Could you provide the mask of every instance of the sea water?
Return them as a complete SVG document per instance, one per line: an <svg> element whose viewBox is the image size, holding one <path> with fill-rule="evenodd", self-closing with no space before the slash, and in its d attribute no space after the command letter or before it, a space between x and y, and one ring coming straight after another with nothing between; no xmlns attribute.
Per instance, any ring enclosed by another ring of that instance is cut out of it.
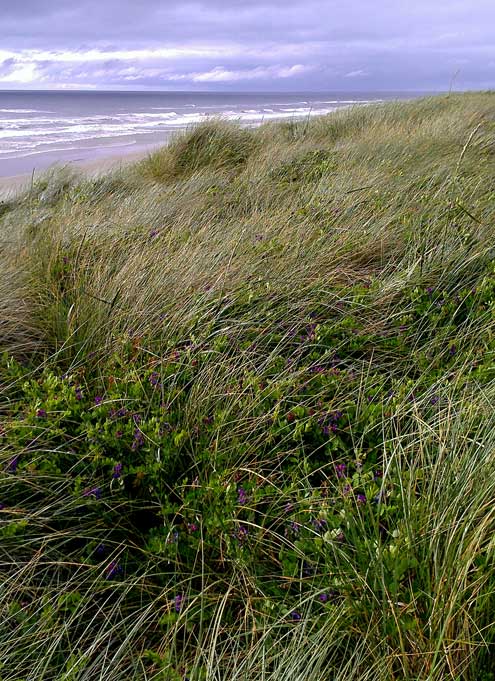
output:
<svg viewBox="0 0 495 681"><path fill-rule="evenodd" d="M0 91L0 176L10 176L44 169L55 163L67 163L89 161L141 151L165 144L176 131L213 117L236 121L243 125L254 126L272 120L305 118L329 113L343 107L369 104L387 99L412 97L410 93L237 93L148 92L39 91Z"/></svg>

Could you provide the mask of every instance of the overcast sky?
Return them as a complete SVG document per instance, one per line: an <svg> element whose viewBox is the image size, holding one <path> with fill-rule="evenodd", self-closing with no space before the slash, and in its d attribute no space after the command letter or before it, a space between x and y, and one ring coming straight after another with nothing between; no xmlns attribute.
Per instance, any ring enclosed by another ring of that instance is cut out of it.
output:
<svg viewBox="0 0 495 681"><path fill-rule="evenodd" d="M455 75L455 88L495 88L495 0L197 0L193 2L186 0L0 0L0 89L41 89L76 88L107 89L245 90L446 90Z"/></svg>

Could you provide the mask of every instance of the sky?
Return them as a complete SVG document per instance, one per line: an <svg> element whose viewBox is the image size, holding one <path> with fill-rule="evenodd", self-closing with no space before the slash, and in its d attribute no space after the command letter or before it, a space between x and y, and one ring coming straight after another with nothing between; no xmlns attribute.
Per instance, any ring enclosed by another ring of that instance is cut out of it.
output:
<svg viewBox="0 0 495 681"><path fill-rule="evenodd" d="M434 90L495 88L495 0L44 0L0 0L0 89L53 89L249 91L323 91Z"/></svg>

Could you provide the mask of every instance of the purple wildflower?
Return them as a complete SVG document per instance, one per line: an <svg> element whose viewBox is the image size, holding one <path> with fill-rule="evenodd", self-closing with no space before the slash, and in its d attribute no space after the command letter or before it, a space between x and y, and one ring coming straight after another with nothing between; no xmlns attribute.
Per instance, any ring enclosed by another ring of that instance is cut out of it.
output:
<svg viewBox="0 0 495 681"><path fill-rule="evenodd" d="M432 405L436 405L439 401L439 396L435 395L431 398L430 402Z"/></svg>
<svg viewBox="0 0 495 681"><path fill-rule="evenodd" d="M142 418L140 414L138 413L134 413L132 416L133 421L135 425L137 425L141 422Z"/></svg>
<svg viewBox="0 0 495 681"><path fill-rule="evenodd" d="M345 477L347 468L345 464L341 463L342 464L336 464L335 467L335 472L337 476L337 478L341 479Z"/></svg>
<svg viewBox="0 0 495 681"><path fill-rule="evenodd" d="M244 505L247 503L248 497L246 492L243 487L239 487L238 490L238 504L240 505Z"/></svg>
<svg viewBox="0 0 495 681"><path fill-rule="evenodd" d="M88 497L93 496L97 499L101 499L101 489L98 487L88 489L84 490L83 495L83 497Z"/></svg>
<svg viewBox="0 0 495 681"><path fill-rule="evenodd" d="M187 523L187 529L189 533L195 532L199 529L198 525L195 523Z"/></svg>
<svg viewBox="0 0 495 681"><path fill-rule="evenodd" d="M174 599L174 604L175 610L178 614L179 613L182 607L184 599L184 596L181 594L177 594Z"/></svg>
<svg viewBox="0 0 495 681"><path fill-rule="evenodd" d="M134 432L134 438L132 443L131 448L134 451L139 448L143 445L145 441L144 437L142 433L138 428Z"/></svg>
<svg viewBox="0 0 495 681"><path fill-rule="evenodd" d="M121 573L122 573L122 568L118 563L117 561L111 561L106 570L106 579L111 579Z"/></svg>
<svg viewBox="0 0 495 681"><path fill-rule="evenodd" d="M302 618L301 614L300 613L296 611L292 611L290 614L292 621L296 622L301 620Z"/></svg>
<svg viewBox="0 0 495 681"><path fill-rule="evenodd" d="M114 467L112 477L113 479L117 479L121 477L122 467L122 463L117 463Z"/></svg>
<svg viewBox="0 0 495 681"><path fill-rule="evenodd" d="M285 513L290 513L294 508L294 504L293 504L290 502L289 502L285 504L284 509Z"/></svg>
<svg viewBox="0 0 495 681"><path fill-rule="evenodd" d="M46 410L44 409L38 409L36 413L36 416L39 418L46 418L47 414Z"/></svg>
<svg viewBox="0 0 495 681"><path fill-rule="evenodd" d="M120 431L116 431L115 436L118 440L119 439L123 436L123 432L119 430Z"/></svg>
<svg viewBox="0 0 495 681"><path fill-rule="evenodd" d="M12 459L8 465L7 470L8 472L15 473L17 470L18 463L19 461L19 457L17 456L13 459Z"/></svg>
<svg viewBox="0 0 495 681"><path fill-rule="evenodd" d="M365 494L360 493L360 494L357 495L356 498L358 504L365 504L367 500Z"/></svg>
<svg viewBox="0 0 495 681"><path fill-rule="evenodd" d="M313 518L311 522L316 531L323 531L327 525L327 521L324 519L317 518Z"/></svg>
<svg viewBox="0 0 495 681"><path fill-rule="evenodd" d="M247 540L249 532L248 528L241 524L234 532L233 534L234 538L236 538L241 545Z"/></svg>
<svg viewBox="0 0 495 681"><path fill-rule="evenodd" d="M82 389L78 386L76 387L75 388L75 396L76 400L81 401L83 398Z"/></svg>
<svg viewBox="0 0 495 681"><path fill-rule="evenodd" d="M100 396L95 396L94 400L94 404L97 406L102 404L103 400L104 399Z"/></svg>
<svg viewBox="0 0 495 681"><path fill-rule="evenodd" d="M170 423L166 422L164 422L161 427L159 432L160 436L162 436L166 433L170 433L173 429L173 428Z"/></svg>
<svg viewBox="0 0 495 681"><path fill-rule="evenodd" d="M160 380L160 376L157 372L153 372L150 376L149 379L150 383L152 386L156 386L159 384Z"/></svg>
<svg viewBox="0 0 495 681"><path fill-rule="evenodd" d="M174 530L167 538L167 543L177 543L178 541L179 534L177 530Z"/></svg>
<svg viewBox="0 0 495 681"><path fill-rule="evenodd" d="M124 417L126 416L127 412L126 408L125 407L121 407L115 412L115 416L119 418Z"/></svg>
<svg viewBox="0 0 495 681"><path fill-rule="evenodd" d="M454 345L452 345L449 349L449 353L452 357L457 351L457 347Z"/></svg>
<svg viewBox="0 0 495 681"><path fill-rule="evenodd" d="M152 238L153 238L159 235L159 230L157 229L152 229L149 233L149 237Z"/></svg>

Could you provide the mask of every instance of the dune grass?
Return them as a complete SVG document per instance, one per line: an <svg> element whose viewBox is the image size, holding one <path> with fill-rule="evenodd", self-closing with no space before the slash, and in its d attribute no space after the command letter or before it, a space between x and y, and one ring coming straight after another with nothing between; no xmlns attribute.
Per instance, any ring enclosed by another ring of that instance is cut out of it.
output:
<svg viewBox="0 0 495 681"><path fill-rule="evenodd" d="M56 169L0 209L0 553L0 681L56 680L267 681L489 681L494 679L495 545L495 359L495 95L489 91L349 109L321 118L270 124L250 130L212 120L191 129L135 166L95 179Z"/></svg>

